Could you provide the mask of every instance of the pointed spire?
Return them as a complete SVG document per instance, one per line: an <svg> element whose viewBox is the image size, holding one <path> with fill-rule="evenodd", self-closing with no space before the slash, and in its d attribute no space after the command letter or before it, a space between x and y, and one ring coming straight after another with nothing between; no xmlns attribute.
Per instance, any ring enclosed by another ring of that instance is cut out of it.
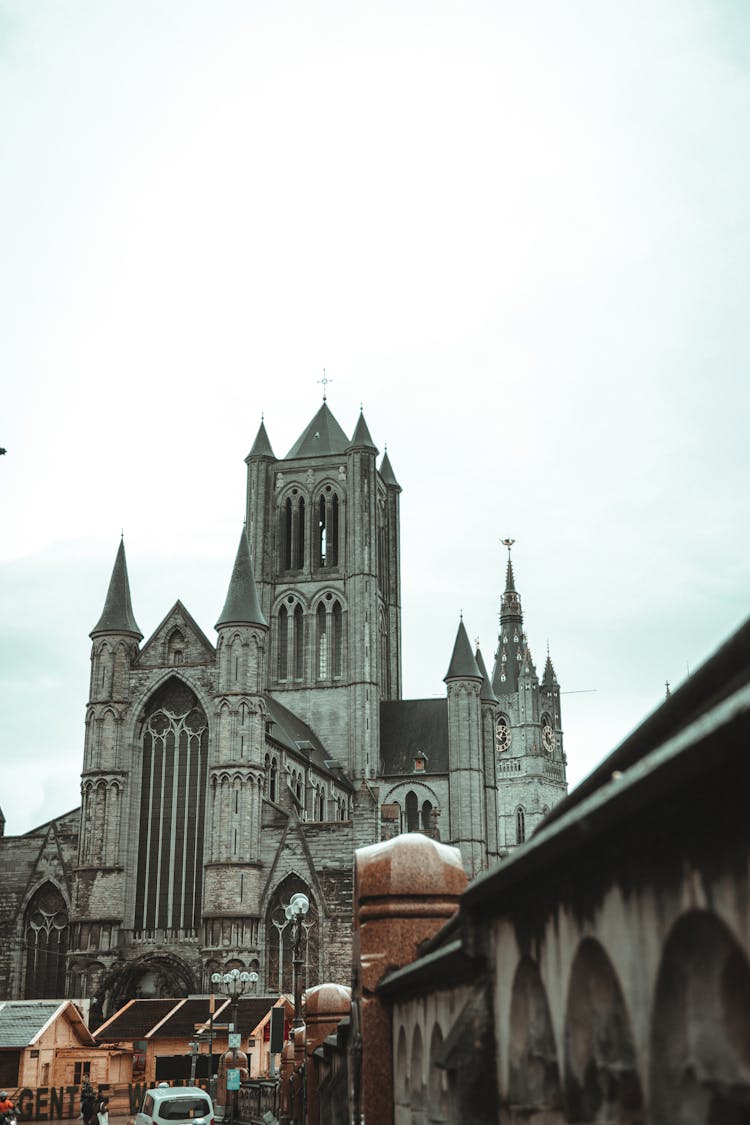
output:
<svg viewBox="0 0 750 1125"><path fill-rule="evenodd" d="M216 628L232 624L253 624L267 627L267 622L260 606L253 571L246 532L243 528L226 599L221 615L216 624Z"/></svg>
<svg viewBox="0 0 750 1125"><path fill-rule="evenodd" d="M131 599L123 538L121 538L102 614L94 629L89 634L91 638L100 633L119 633L131 635L141 640L143 636L134 618Z"/></svg>
<svg viewBox="0 0 750 1125"><path fill-rule="evenodd" d="M551 661L548 642L547 647L547 653L542 682L545 687L550 687L557 686L558 683L554 667Z"/></svg>
<svg viewBox="0 0 750 1125"><path fill-rule="evenodd" d="M388 486L396 488L400 490L400 486L394 474L388 454L386 447L379 471L383 482Z"/></svg>
<svg viewBox="0 0 750 1125"><path fill-rule="evenodd" d="M463 620L461 619L458 630L449 669L444 678L446 682L452 679L482 679L482 674L474 657Z"/></svg>
<svg viewBox="0 0 750 1125"><path fill-rule="evenodd" d="M246 462L252 459L267 458L275 459L275 458L265 426L263 416L253 445L250 452L246 458Z"/></svg>
<svg viewBox="0 0 750 1125"><path fill-rule="evenodd" d="M496 704L498 701L493 691L484 661L478 643L475 654L476 663L482 676L482 686L480 692L480 701Z"/></svg>
<svg viewBox="0 0 750 1125"><path fill-rule="evenodd" d="M509 553L506 571L506 580L505 593L516 592L511 558Z"/></svg>
<svg viewBox="0 0 750 1125"><path fill-rule="evenodd" d="M371 436L361 407L360 413L349 448L358 446L373 450L377 453L377 449L373 441Z"/></svg>
<svg viewBox="0 0 750 1125"><path fill-rule="evenodd" d="M323 455L344 453L349 444L349 440L325 402L292 447L285 459L293 459Z"/></svg>

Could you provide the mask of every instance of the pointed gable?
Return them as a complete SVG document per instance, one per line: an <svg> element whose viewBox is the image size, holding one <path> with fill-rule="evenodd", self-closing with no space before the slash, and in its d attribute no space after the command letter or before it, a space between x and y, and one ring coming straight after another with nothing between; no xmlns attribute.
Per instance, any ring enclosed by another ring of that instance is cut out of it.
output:
<svg viewBox="0 0 750 1125"><path fill-rule="evenodd" d="M137 666L142 668L175 665L191 665L212 663L215 659L216 650L179 599L171 609L142 648L137 661Z"/></svg>
<svg viewBox="0 0 750 1125"><path fill-rule="evenodd" d="M216 624L216 628L232 624L252 624L267 627L267 622L259 603L246 532L243 528L226 599L221 615Z"/></svg>
<svg viewBox="0 0 750 1125"><path fill-rule="evenodd" d="M335 454L343 454L349 444L349 440L325 402L324 403L286 456L285 460Z"/></svg>
<svg viewBox="0 0 750 1125"><path fill-rule="evenodd" d="M444 681L455 679L482 679L482 675L475 660L464 624L462 619L459 626L450 665Z"/></svg>
<svg viewBox="0 0 750 1125"><path fill-rule="evenodd" d="M131 635L141 640L143 636L135 620L132 607L123 538L121 538L102 614L98 622L90 634L91 638L100 633L122 633Z"/></svg>
<svg viewBox="0 0 750 1125"><path fill-rule="evenodd" d="M274 455L263 420L262 420L253 445L248 455L245 459L246 463L253 459L267 458L276 459Z"/></svg>

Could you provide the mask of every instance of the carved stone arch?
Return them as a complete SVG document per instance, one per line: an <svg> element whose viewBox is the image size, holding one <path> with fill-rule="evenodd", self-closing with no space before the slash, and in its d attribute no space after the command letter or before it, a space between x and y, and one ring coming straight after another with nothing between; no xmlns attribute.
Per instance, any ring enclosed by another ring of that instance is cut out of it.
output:
<svg viewBox="0 0 750 1125"><path fill-rule="evenodd" d="M746 1120L750 1103L750 965L746 954L725 923L709 910L692 910L678 919L666 939L658 972L652 1010L650 1059L651 1120L657 1125L671 1125L679 1121L708 1122L727 1125Z"/></svg>
<svg viewBox="0 0 750 1125"><path fill-rule="evenodd" d="M57 880L47 878L28 893L23 913L23 947L25 951L23 978L25 999L36 999L63 998L65 994L66 972L66 956L69 932L69 905L68 900Z"/></svg>
<svg viewBox="0 0 750 1125"><path fill-rule="evenodd" d="M511 1111L522 1109L548 1114L543 1120L563 1122L561 1085L556 1046L547 994L536 962L526 955L518 964L513 981L511 997L508 1056L509 1062L508 1102Z"/></svg>
<svg viewBox="0 0 750 1125"><path fill-rule="evenodd" d="M136 739L141 740L145 720L151 712L152 701L159 696L171 681L195 695L204 714L210 719L215 709L215 697L207 692L202 683L193 674L191 669L182 669L178 674L173 667L158 672L133 702L133 734Z"/></svg>
<svg viewBox="0 0 750 1125"><path fill-rule="evenodd" d="M414 789L421 801L426 795L433 803L434 807L439 809L440 805L439 799L433 787L426 783L422 778L399 782L393 785L388 791L383 803L389 803L393 801L398 801L405 793L409 789Z"/></svg>
<svg viewBox="0 0 750 1125"><path fill-rule="evenodd" d="M178 666L184 662L184 654L187 642L184 630L182 626L175 623L164 639L163 646L163 657L166 663L173 666Z"/></svg>
<svg viewBox="0 0 750 1125"><path fill-rule="evenodd" d="M101 980L96 994L104 1014L110 1014L129 1000L140 997L184 997L197 992L198 984L192 968L182 957L166 951L147 954L133 961L117 963Z"/></svg>
<svg viewBox="0 0 750 1125"><path fill-rule="evenodd" d="M100 767L106 769L116 768L117 756L118 730L120 723L119 716L115 708L107 707L100 713L97 735L98 745L97 760Z"/></svg>
<svg viewBox="0 0 750 1125"><path fill-rule="evenodd" d="M309 882L295 871L291 871L282 878L268 897L265 912L266 929L267 971L266 983L269 990L290 993L293 989L292 956L292 925L286 917L284 908L290 901L293 894L303 892L310 902L309 913L303 918L303 933L307 936L303 943L302 991L319 983L320 923L320 914L314 891Z"/></svg>
<svg viewBox="0 0 750 1125"><path fill-rule="evenodd" d="M621 987L613 966L602 945L594 938L584 938L578 947L570 972L565 1025L565 1100L568 1120L579 1122L641 1122L644 1114L642 1087L637 1069L632 1027Z"/></svg>

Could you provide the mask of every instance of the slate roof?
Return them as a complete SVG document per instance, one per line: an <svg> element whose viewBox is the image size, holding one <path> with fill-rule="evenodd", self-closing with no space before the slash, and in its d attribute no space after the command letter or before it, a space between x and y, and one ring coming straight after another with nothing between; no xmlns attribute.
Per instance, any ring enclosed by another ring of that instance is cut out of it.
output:
<svg viewBox="0 0 750 1125"><path fill-rule="evenodd" d="M136 999L130 1001L98 1028L93 1037L98 1041L127 1041L145 1039L150 1031L164 1018L179 1001L173 999Z"/></svg>
<svg viewBox="0 0 750 1125"><path fill-rule="evenodd" d="M482 679L482 675L477 665L463 621L460 621L451 661L445 680L456 678L462 679L467 678Z"/></svg>
<svg viewBox="0 0 750 1125"><path fill-rule="evenodd" d="M0 1048L23 1048L32 1044L44 1027L58 1014L70 1005L73 1020L79 1024L87 1042L91 1042L89 1034L79 1012L70 1002L63 999L50 1000L0 1001Z"/></svg>
<svg viewBox="0 0 750 1125"><path fill-rule="evenodd" d="M267 432L263 421L262 420L253 445L250 452L246 458L246 462L254 458L268 457L273 459L274 455Z"/></svg>
<svg viewBox="0 0 750 1125"><path fill-rule="evenodd" d="M266 702L269 717L273 722L268 736L284 748L300 755L331 776L346 788L353 789L353 784L343 772L332 770L324 764L330 759L330 755L312 729L271 695L265 694L263 698Z"/></svg>
<svg viewBox="0 0 750 1125"><path fill-rule="evenodd" d="M400 489L400 487L393 471L387 451L384 454L379 471L382 479L386 485Z"/></svg>
<svg viewBox="0 0 750 1125"><path fill-rule="evenodd" d="M349 444L349 440L325 402L292 447L285 459L291 459L324 455L329 454L343 454Z"/></svg>
<svg viewBox="0 0 750 1125"><path fill-rule="evenodd" d="M267 622L260 606L249 550L246 532L243 527L224 607L216 626L244 623L267 626Z"/></svg>
<svg viewBox="0 0 750 1125"><path fill-rule="evenodd" d="M428 757L424 774L448 773L448 733L447 698L437 699L405 700L381 702L380 709L381 773L385 776L414 774L414 760L417 750L422 750Z"/></svg>
<svg viewBox="0 0 750 1125"><path fill-rule="evenodd" d="M351 447L362 446L371 449L377 453L377 449L373 441L363 414L361 409L351 442Z"/></svg>
<svg viewBox="0 0 750 1125"><path fill-rule="evenodd" d="M102 614L98 622L90 633L91 638L102 632L110 632L130 634L135 636L140 640L143 636L135 620L132 607L124 546L124 542L121 538Z"/></svg>

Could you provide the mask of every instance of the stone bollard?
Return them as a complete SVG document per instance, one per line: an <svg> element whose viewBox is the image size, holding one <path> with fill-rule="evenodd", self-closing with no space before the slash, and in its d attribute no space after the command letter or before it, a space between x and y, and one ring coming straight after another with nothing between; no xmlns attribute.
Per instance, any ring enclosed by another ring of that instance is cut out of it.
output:
<svg viewBox="0 0 750 1125"><path fill-rule="evenodd" d="M417 956L419 944L436 933L457 910L460 896L468 883L459 850L417 833L409 833L357 850L355 854L355 872L354 1001L358 1002L361 1039L361 1066L359 1088L359 1120L368 1125L393 1125L393 1074L392 1021L390 1010L377 995L376 986L386 973L411 963Z"/></svg>
<svg viewBox="0 0 750 1125"><path fill-rule="evenodd" d="M319 1125L318 1070L312 1054L328 1036L334 1032L341 1018L349 1014L351 1007L351 991L349 987L332 983L325 983L308 990L305 995L305 1045L306 1121L307 1125Z"/></svg>

